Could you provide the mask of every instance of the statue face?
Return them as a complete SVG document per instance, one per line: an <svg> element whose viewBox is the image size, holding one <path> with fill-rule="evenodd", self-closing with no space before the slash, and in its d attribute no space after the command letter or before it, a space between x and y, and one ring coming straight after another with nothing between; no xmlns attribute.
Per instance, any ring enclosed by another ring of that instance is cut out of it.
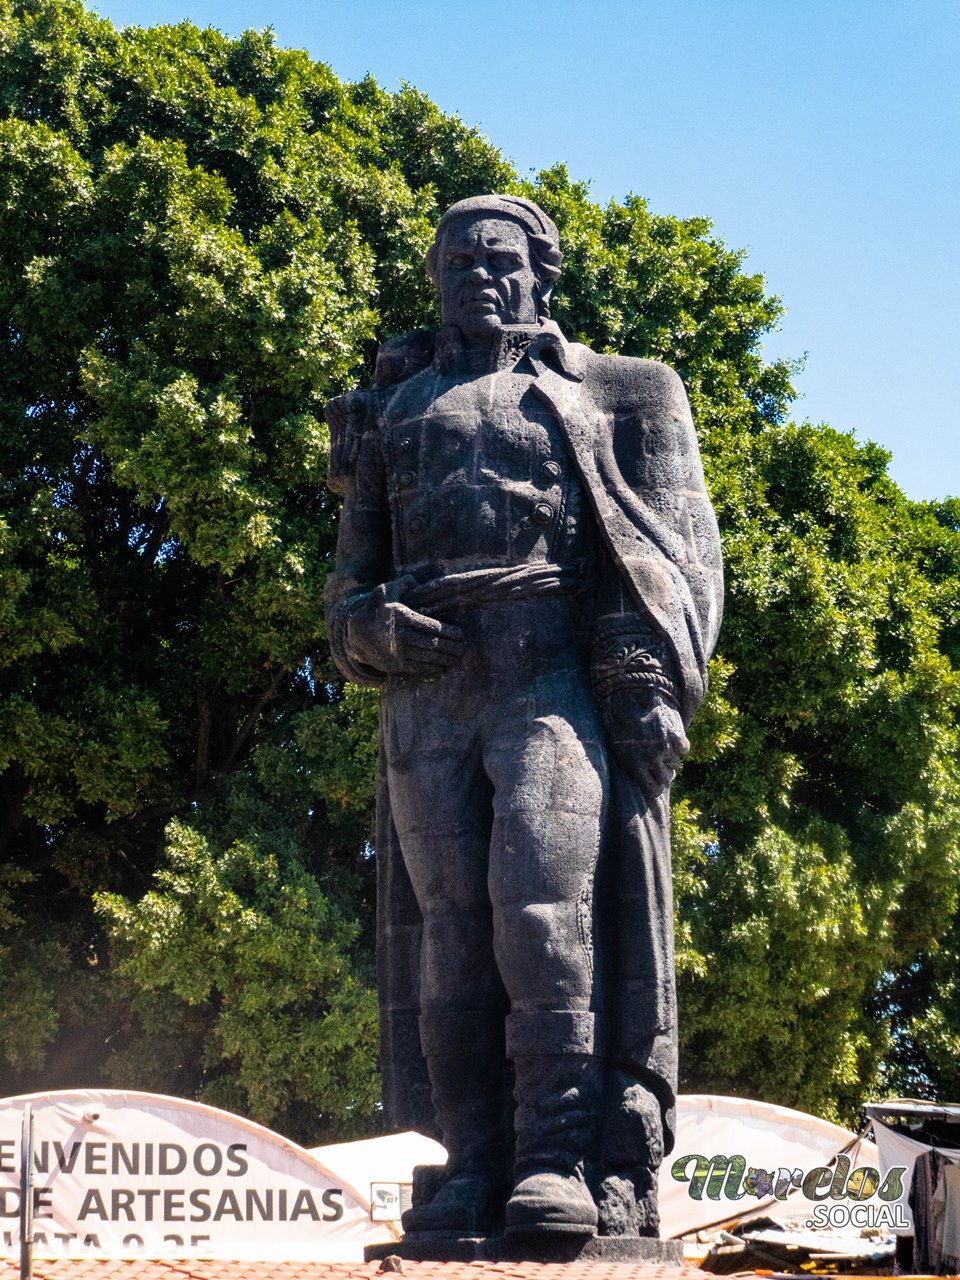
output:
<svg viewBox="0 0 960 1280"><path fill-rule="evenodd" d="M535 323L537 319L536 278L531 265L527 235L521 226L512 220L467 215L452 222L445 232L438 257L437 280L444 323L457 326L468 340L477 341L489 337L504 324Z"/></svg>

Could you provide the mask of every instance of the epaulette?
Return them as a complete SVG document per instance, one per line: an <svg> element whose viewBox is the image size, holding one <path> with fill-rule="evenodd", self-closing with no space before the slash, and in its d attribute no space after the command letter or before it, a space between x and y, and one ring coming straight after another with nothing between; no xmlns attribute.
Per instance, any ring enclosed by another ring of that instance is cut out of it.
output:
<svg viewBox="0 0 960 1280"><path fill-rule="evenodd" d="M380 389L388 388L408 379L426 368L433 361L435 346L435 331L426 329L419 329L386 340L379 348L376 359L374 385Z"/></svg>

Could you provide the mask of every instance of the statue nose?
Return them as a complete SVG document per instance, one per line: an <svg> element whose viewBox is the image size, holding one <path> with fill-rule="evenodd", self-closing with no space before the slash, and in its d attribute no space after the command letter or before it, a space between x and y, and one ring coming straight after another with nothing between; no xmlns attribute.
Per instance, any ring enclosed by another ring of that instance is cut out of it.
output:
<svg viewBox="0 0 960 1280"><path fill-rule="evenodd" d="M478 282L492 278L485 264L477 262L473 267L469 274L469 279Z"/></svg>

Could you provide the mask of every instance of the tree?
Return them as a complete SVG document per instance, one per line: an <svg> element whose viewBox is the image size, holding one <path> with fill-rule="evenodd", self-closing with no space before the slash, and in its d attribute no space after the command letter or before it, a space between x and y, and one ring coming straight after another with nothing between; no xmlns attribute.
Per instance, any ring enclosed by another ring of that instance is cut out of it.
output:
<svg viewBox="0 0 960 1280"><path fill-rule="evenodd" d="M167 986L144 985L143 956L111 968L105 920L130 951L140 934L113 894L139 900L154 880L168 907L177 900L170 875L195 879L210 901L190 930L248 927L245 911L286 939L287 971L275 994L300 1019L339 1007L341 989L369 982L369 960L356 940L363 890L364 804L330 774L315 784L277 766L288 740L322 756L364 716L328 684L322 644L322 583L335 520L322 486L326 441L321 402L353 375L373 334L374 258L357 225L360 214L420 225L405 193L392 197L390 177L357 162L369 113L322 69L254 34L236 43L189 27L121 34L73 4L37 3L4 7L0 188L7 213L0 236L5 354L0 393L3 439L3 708L0 732L9 926L3 964L22 1000L7 1017L6 1061L55 1081L81 1066L85 1074L127 1080L143 1074L162 1036L176 1049L167 1078L184 1091L220 1096L231 1079L238 1107L306 1134L370 1111L375 1019L372 999L354 1001L355 1035L323 1045L330 1079L354 1079L308 1121L286 1113L284 1096L253 1091L244 1048L222 1030L237 990L192 985L190 947L157 969ZM301 970L295 952L306 925L289 904L265 909L278 877L302 888L319 958L332 946L341 959ZM166 824L179 814L209 841L211 863L175 861L194 837ZM257 982L250 971L239 996L253 999ZM335 127L321 134L321 121L340 104ZM250 950L239 935L230 943L238 960ZM328 713L327 735L308 721ZM204 1053L185 1051L200 1036Z"/></svg>
<svg viewBox="0 0 960 1280"><path fill-rule="evenodd" d="M957 523L907 502L885 475L886 456L829 429L787 425L791 369L759 352L781 309L703 221L654 216L638 197L599 208L560 165L523 184L491 145L415 91L341 84L328 68L251 31L236 40L188 25L118 31L73 0L0 0L0 320L5 359L0 374L0 974L7 994L0 1029L11 1089L103 1080L207 1096L305 1139L361 1131L375 1121L371 810L377 704L367 692L343 686L330 663L322 625L322 587L333 553L338 508L323 486L327 445L323 400L368 376L379 338L436 320L421 260L441 209L466 194L507 188L532 194L558 222L568 260L553 311L564 328L602 350L660 357L679 369L689 387L725 539L730 600L711 694L695 725L695 751L677 790L675 833L687 1082L848 1115L889 1070L904 1036L883 994L890 975L929 964L956 908L958 790L956 773ZM955 1008L935 1006L955 1035Z"/></svg>
<svg viewBox="0 0 960 1280"><path fill-rule="evenodd" d="M758 278L741 274L739 257L708 240L708 223L654 218L639 199L599 210L558 170L541 175L535 194L557 220L569 258L556 311L563 325L606 349L664 359L679 369L691 394L707 475L723 534L728 600L709 696L693 725L693 753L673 791L680 975L681 1084L688 1089L741 1093L850 1120L873 1090L888 1086L904 1032L879 999L890 974L907 971L938 946L956 910L960 847L957 711L958 529L954 502L931 512L906 500L886 474L888 454L828 428L786 423L790 368L764 365L756 348L780 313ZM955 1000L947 995L931 1014L917 1014L914 1038L937 1016L944 1062L960 1031Z"/></svg>
<svg viewBox="0 0 960 1280"><path fill-rule="evenodd" d="M876 1015L887 1020L891 1027L891 1051L884 1065L884 1077L894 1094L938 1099L957 1098L960 1086L960 912L956 912L947 926L931 936L900 968L885 973L871 1006ZM960 665L960 505L956 498L918 506L908 546L929 584L931 602L940 636L940 647L950 658L954 672Z"/></svg>
<svg viewBox="0 0 960 1280"><path fill-rule="evenodd" d="M879 1016L875 994L889 973L907 967L944 932L956 906L958 861L957 674L944 650L935 591L915 546L918 514L886 478L884 453L824 428L785 426L744 441L738 457L712 458L713 486L726 530L727 574L731 600L714 706L697 731L728 739L721 751L698 742L698 760L684 775L684 790L716 835L702 856L706 893L689 904L706 972L687 986L688 1061L702 1062L697 1082L715 1088L728 1081L746 1092L846 1118L854 1115L865 1096L885 1083L881 1065L893 1049L890 1018Z"/></svg>

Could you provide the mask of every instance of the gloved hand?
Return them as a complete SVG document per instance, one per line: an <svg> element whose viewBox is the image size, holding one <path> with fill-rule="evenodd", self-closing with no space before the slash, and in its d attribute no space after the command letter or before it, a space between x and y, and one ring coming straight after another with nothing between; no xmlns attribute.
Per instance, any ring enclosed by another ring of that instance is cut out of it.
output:
<svg viewBox="0 0 960 1280"><path fill-rule="evenodd" d="M675 706L656 691L641 686L635 689L621 688L607 700L603 711L611 745L630 777L638 783L648 797L653 799L669 786L680 764L690 747L679 711Z"/></svg>
<svg viewBox="0 0 960 1280"><path fill-rule="evenodd" d="M352 658L387 675L435 676L461 659L465 648L461 629L412 610L399 599L406 583L413 583L413 579L402 579L397 582L380 585L351 610L347 621L346 638Z"/></svg>

